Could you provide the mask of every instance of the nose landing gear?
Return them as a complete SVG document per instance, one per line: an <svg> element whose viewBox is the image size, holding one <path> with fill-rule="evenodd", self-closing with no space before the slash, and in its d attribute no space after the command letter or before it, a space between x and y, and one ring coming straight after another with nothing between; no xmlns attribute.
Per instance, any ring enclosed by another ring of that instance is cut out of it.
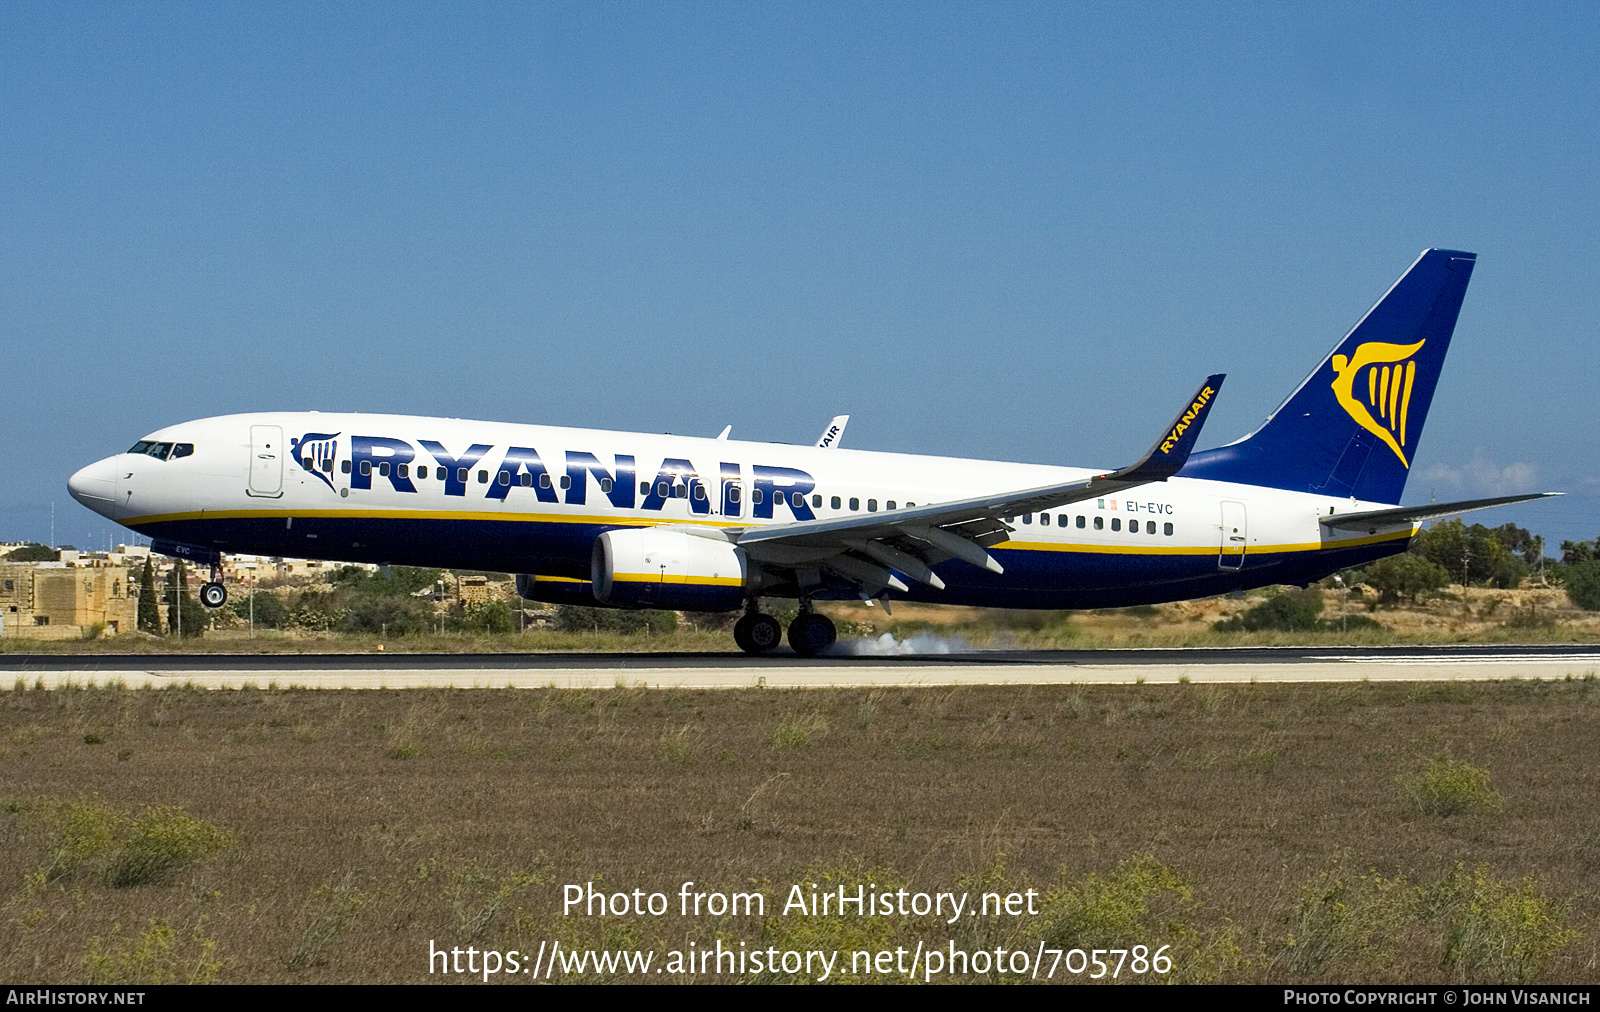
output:
<svg viewBox="0 0 1600 1012"><path fill-rule="evenodd" d="M210 580L202 585L199 590L199 600L206 608L214 610L220 608L226 603L228 596L226 589L222 581L223 576L220 564L214 555L211 567Z"/></svg>

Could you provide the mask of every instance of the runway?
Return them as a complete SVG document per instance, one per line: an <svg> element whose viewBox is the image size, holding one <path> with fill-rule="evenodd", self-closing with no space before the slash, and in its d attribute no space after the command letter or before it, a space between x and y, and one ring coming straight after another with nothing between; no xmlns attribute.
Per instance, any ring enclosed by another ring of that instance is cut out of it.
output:
<svg viewBox="0 0 1600 1012"><path fill-rule="evenodd" d="M1040 651L992 651L894 656L856 656L803 659L788 654L756 659L736 654L527 654L67 655L0 655L0 688L118 683L130 687L189 685L212 689L257 686L356 689L445 688L612 688L620 685L656 688L825 688L891 686L1224 683L1323 683L1373 681L1469 681L1595 677L1600 671L1600 649L1593 645L1473 646L1454 647L1278 648L1202 648Z"/></svg>

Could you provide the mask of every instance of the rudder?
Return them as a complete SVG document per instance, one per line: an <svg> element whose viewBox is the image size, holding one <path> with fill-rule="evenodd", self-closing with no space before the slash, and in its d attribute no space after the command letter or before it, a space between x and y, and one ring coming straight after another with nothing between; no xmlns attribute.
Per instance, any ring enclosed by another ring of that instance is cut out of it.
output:
<svg viewBox="0 0 1600 1012"><path fill-rule="evenodd" d="M1477 255L1468 252L1432 249L1425 251L1324 360L1255 432L1229 445L1192 454L1179 476L1241 483L1389 503L1400 500Z"/></svg>

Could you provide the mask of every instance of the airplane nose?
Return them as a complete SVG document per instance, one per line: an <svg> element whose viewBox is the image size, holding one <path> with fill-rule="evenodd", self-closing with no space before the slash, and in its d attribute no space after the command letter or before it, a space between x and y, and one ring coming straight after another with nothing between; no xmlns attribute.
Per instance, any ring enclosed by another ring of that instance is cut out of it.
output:
<svg viewBox="0 0 1600 1012"><path fill-rule="evenodd" d="M107 515L116 502L116 481L115 458L107 458L82 468L69 478L68 489L73 498L95 512Z"/></svg>

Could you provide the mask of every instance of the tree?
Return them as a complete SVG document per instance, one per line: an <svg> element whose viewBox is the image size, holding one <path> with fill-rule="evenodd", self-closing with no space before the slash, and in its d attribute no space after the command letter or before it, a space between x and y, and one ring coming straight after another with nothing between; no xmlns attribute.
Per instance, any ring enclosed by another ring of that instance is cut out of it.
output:
<svg viewBox="0 0 1600 1012"><path fill-rule="evenodd" d="M1417 554L1408 552L1380 560L1370 565L1362 574L1361 581L1379 593L1379 603L1390 605L1396 604L1403 598L1419 603L1425 597L1449 584L1451 575L1441 566Z"/></svg>
<svg viewBox="0 0 1600 1012"><path fill-rule="evenodd" d="M137 626L139 630L154 634L159 634L161 625L158 601L154 584L153 560L148 557L140 580L137 613Z"/></svg>
<svg viewBox="0 0 1600 1012"><path fill-rule="evenodd" d="M188 596L187 568L182 560L178 560L168 577L166 598L169 603L168 618L168 630L170 634L180 633L185 637L197 637L202 635L209 620L206 609Z"/></svg>
<svg viewBox="0 0 1600 1012"><path fill-rule="evenodd" d="M289 612L282 598L272 592L258 592L249 596L240 596L231 606L234 612L240 619L248 622L253 620L254 625L265 628L280 628L288 622Z"/></svg>
<svg viewBox="0 0 1600 1012"><path fill-rule="evenodd" d="M1562 553L1561 562L1565 565L1570 566L1595 560L1596 554L1596 542L1580 542L1567 540L1562 542L1561 547Z"/></svg>
<svg viewBox="0 0 1600 1012"><path fill-rule="evenodd" d="M7 561L20 562L43 562L60 561L60 552L38 543L29 543L11 551L5 557Z"/></svg>
<svg viewBox="0 0 1600 1012"><path fill-rule="evenodd" d="M1515 588L1527 571L1527 566L1489 529L1480 524L1467 526L1460 519L1440 521L1418 535L1410 550L1444 568L1456 581L1464 577L1467 584L1485 584L1505 588Z"/></svg>
<svg viewBox="0 0 1600 1012"><path fill-rule="evenodd" d="M1568 567L1565 575L1566 592L1571 603L1580 608L1590 611L1600 611L1600 560L1591 560Z"/></svg>
<svg viewBox="0 0 1600 1012"><path fill-rule="evenodd" d="M1536 568L1539 564L1543 553L1543 537L1535 534L1512 523L1508 523L1495 528L1490 533L1510 551L1521 558L1525 565Z"/></svg>

